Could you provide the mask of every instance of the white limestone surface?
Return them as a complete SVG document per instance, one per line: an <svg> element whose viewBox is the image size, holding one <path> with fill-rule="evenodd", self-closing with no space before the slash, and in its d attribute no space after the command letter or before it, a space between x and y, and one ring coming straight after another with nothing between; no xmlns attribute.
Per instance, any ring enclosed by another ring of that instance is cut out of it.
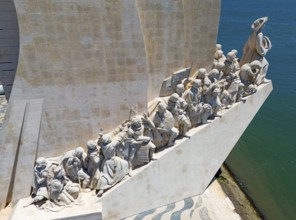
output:
<svg viewBox="0 0 296 220"><path fill-rule="evenodd" d="M143 212L123 219L121 220L135 220L139 219L148 220L154 219L161 220L182 219L187 220L202 220L206 219L225 220L225 219L232 220L240 220L241 218L235 211L234 205L223 191L219 183L215 179L202 195L187 198L183 200L179 201L175 203L171 203L161 207Z"/></svg>
<svg viewBox="0 0 296 220"><path fill-rule="evenodd" d="M217 118L211 123L190 130L191 139L184 139L177 141L175 146L166 150L166 151L156 155L157 159L146 166L135 171L132 178L126 179L105 194L102 198L102 211L103 219L109 220L122 218L177 201L203 193L213 177L245 130L272 90L272 82L259 86L257 93L248 97L246 103L235 103L232 108L222 113L222 118Z"/></svg>
<svg viewBox="0 0 296 220"><path fill-rule="evenodd" d="M66 207L58 212L50 211L46 211L42 209L38 209L34 204L25 208L24 209L24 205L28 204L29 198L19 200L18 204L14 208L9 218L9 219L14 220L51 220L56 219L63 220L67 219L76 220L98 220L102 219L101 213L102 209L101 208L101 204L98 200L96 196L93 196L91 192L89 193L82 193L82 203L79 205L75 205L71 207ZM1 212L0 214L0 220L1 218Z"/></svg>

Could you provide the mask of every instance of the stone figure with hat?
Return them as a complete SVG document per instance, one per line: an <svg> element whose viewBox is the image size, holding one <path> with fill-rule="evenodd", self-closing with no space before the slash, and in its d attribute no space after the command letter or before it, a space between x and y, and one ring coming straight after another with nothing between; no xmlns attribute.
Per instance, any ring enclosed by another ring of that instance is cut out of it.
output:
<svg viewBox="0 0 296 220"><path fill-rule="evenodd" d="M268 80L265 79L267 72L269 64L265 57L267 53L272 47L271 41L268 37L263 35L262 30L264 28L265 24L268 20L268 17L263 17L255 20L252 25L253 32L249 37L243 49L243 56L240 62L240 66L242 66L247 63L251 63L252 61L256 60L260 61L262 69L261 70L257 77L257 83L258 85Z"/></svg>
<svg viewBox="0 0 296 220"><path fill-rule="evenodd" d="M186 114L187 102L186 104L185 100L180 97L179 96L177 93L175 93L171 95L168 100L167 110L171 112L174 117L175 121L175 127L179 129L179 135L184 137L188 137L187 135L187 131L190 129L191 125L190 121ZM178 100L181 99L184 101L183 104L186 108L184 110L181 106L181 102Z"/></svg>
<svg viewBox="0 0 296 220"><path fill-rule="evenodd" d="M131 124L128 133L127 137L124 142L128 149L129 153L128 158L130 169L134 169L136 167L143 165L147 163L153 159L153 155L155 151L156 147L153 143L151 137L147 136L144 135L144 127L142 121L142 116L138 115L131 119Z"/></svg>

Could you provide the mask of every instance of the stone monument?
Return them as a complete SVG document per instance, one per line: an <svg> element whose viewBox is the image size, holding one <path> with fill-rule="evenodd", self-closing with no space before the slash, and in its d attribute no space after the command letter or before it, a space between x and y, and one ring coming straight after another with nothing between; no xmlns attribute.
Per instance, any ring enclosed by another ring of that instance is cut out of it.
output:
<svg viewBox="0 0 296 220"><path fill-rule="evenodd" d="M272 89L271 83L263 84L264 80L248 80L248 75L263 70L251 63L249 69L242 70L237 60L235 50L229 52L223 62L222 46L216 44L220 10L220 0L201 1L146 1L142 0L128 1L40 1L36 2L13 0L19 20L20 46L19 62L0 141L0 153L5 156L1 162L0 181L4 189L0 195L1 209L9 204L16 205L10 218L21 219L24 215L29 219L37 219L44 212L49 212L48 219L78 218L83 219L118 219L202 193ZM260 19L252 25L257 28L256 36L260 35L258 26L262 23ZM239 120L235 130L227 129ZM256 84L256 90L249 92L251 84ZM31 199L20 199L31 195ZM172 168L175 175L169 175ZM225 132L221 138L221 129ZM138 202L140 194L142 203ZM250 49L244 49L245 54Z"/></svg>

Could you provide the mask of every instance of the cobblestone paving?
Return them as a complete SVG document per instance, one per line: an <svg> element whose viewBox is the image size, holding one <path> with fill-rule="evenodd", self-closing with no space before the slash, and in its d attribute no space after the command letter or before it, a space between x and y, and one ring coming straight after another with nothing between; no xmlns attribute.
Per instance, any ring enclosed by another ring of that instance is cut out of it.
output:
<svg viewBox="0 0 296 220"><path fill-rule="evenodd" d="M224 193L221 187L217 181L214 181L202 195L198 196L194 196L175 203L172 203L155 209L149 210L127 218L121 219L122 220L241 220L240 216L236 213L233 204L230 200Z"/></svg>
<svg viewBox="0 0 296 220"><path fill-rule="evenodd" d="M8 103L7 105L7 101L4 95L0 95L0 130L2 127L2 125L6 110Z"/></svg>

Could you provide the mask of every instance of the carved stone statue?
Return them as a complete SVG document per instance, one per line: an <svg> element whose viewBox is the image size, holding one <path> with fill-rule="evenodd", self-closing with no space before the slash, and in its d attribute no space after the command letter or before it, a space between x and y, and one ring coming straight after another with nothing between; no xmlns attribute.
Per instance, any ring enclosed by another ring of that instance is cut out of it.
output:
<svg viewBox="0 0 296 220"><path fill-rule="evenodd" d="M148 118L145 114L143 120L146 127L145 132L146 135L150 136L153 140L153 142L157 148L165 146L173 146L175 142L175 140L178 136L179 135L179 131L175 126L174 128L175 122L175 120L171 112L167 110L167 105L162 101L160 101L157 106L157 111Z"/></svg>
<svg viewBox="0 0 296 220"><path fill-rule="evenodd" d="M246 96L255 93L257 90L257 86L260 84L257 84L257 77L258 75L261 71L261 65L260 61L256 60L255 60L250 63L247 63L242 66L240 71L239 74L241 80L244 85L245 91L244 95Z"/></svg>
<svg viewBox="0 0 296 220"><path fill-rule="evenodd" d="M236 60L236 57L234 52L228 52L224 64L225 65L222 71L223 71L223 78L225 78L231 74L237 74L239 70L239 66Z"/></svg>
<svg viewBox="0 0 296 220"><path fill-rule="evenodd" d="M100 153L100 149L95 140L89 140L87 143L87 156L85 160L87 173L90 175L90 188L93 189L97 189L101 177L100 166L101 168L102 159L103 159L101 154Z"/></svg>
<svg viewBox="0 0 296 220"><path fill-rule="evenodd" d="M226 80L228 84L226 87L229 95L228 105L231 105L235 103L237 99L237 96L239 88L241 82L239 78L236 74L232 73L226 77Z"/></svg>
<svg viewBox="0 0 296 220"><path fill-rule="evenodd" d="M215 54L214 55L213 68L216 68L216 66L218 63L219 62L224 62L226 58L225 57L224 52L222 50L222 45L220 44L216 44Z"/></svg>
<svg viewBox="0 0 296 220"><path fill-rule="evenodd" d="M105 190L109 189L123 179L129 172L129 167L128 162L115 155L117 146L121 143L122 140L120 139L115 138L111 139L111 135L109 134L105 134L100 137L98 141L101 145L101 150L104 157L101 167L101 179L97 187L95 188L99 190L96 196L101 196Z"/></svg>
<svg viewBox="0 0 296 220"><path fill-rule="evenodd" d="M192 126L194 127L200 124L203 124L207 122L208 117L212 116L211 115L211 106L207 104L202 103L201 99L202 97L202 92L201 88L202 82L200 79L195 79L192 84L192 86L189 90L185 91L184 95L183 97L188 104L187 112Z"/></svg>
<svg viewBox="0 0 296 220"><path fill-rule="evenodd" d="M39 157L38 159L37 157L36 163L34 169L34 180L32 186L33 190L32 194L33 198L32 199L27 205L28 206L32 204L40 205L38 203L42 201L43 200L48 200L49 198L49 194L47 186L49 182L53 177L52 168L53 168L53 164L49 161L47 160L43 157Z"/></svg>
<svg viewBox="0 0 296 220"><path fill-rule="evenodd" d="M61 166L56 166L54 167L53 168L53 175L54 173L53 179L48 185L49 190L51 199L53 201L59 205L68 205L76 199L78 198L79 194L81 191L80 185L77 183L73 183L66 175L64 168ZM57 203L60 202L62 201L57 199L61 195L57 195L62 193L65 194L69 194L68 200L63 201L65 203ZM52 194L54 186L53 182L55 182L57 181L61 184L55 184L56 187L60 189L61 190L55 191L54 189L56 195ZM71 201L70 200L70 196L73 200Z"/></svg>
<svg viewBox="0 0 296 220"><path fill-rule="evenodd" d="M128 159L130 168L133 169L133 168L147 163L151 160L153 159L153 154L155 151L156 146L155 146L152 141L152 137L144 136L143 131L144 133L144 127L142 123L142 117L140 116L136 116L131 119L131 124L129 129L127 138L125 140L125 145L127 145L129 151L129 155Z"/></svg>
<svg viewBox="0 0 296 220"><path fill-rule="evenodd" d="M212 116L215 117L220 117L220 114L219 116L218 112L221 108L222 105L220 99L219 94L220 96L220 89L217 87L213 87L211 93L211 95L208 102L211 105L212 109Z"/></svg>
<svg viewBox="0 0 296 220"><path fill-rule="evenodd" d="M256 84L258 85L264 82L268 68L269 64L267 60L266 61L265 56L272 46L270 39L266 36L263 35L262 30L263 29L265 24L268 20L268 17L261 17L263 18L259 18L253 22L252 26L253 32L249 37L243 49L243 56L240 62L241 67L242 66L247 63L251 63L252 61L256 60L260 61L262 69L260 73L258 75Z"/></svg>
<svg viewBox="0 0 296 220"><path fill-rule="evenodd" d="M66 172L66 174L72 182L79 183L83 189L89 187L90 183L90 177L86 170L87 169L86 158L87 156L82 147L77 147L69 158L65 158L63 162L64 168Z"/></svg>
<svg viewBox="0 0 296 220"><path fill-rule="evenodd" d="M209 86L210 86L211 82L208 77L207 74L206 69L204 68L200 68L197 72L197 74L196 79L200 79L201 81L201 102L205 102L205 96Z"/></svg>
<svg viewBox="0 0 296 220"><path fill-rule="evenodd" d="M179 132L179 134L182 136L186 136L187 138L187 132L191 126L190 120L189 119L186 114L186 109L188 105L184 99L180 97L177 93L175 93L171 95L168 101L167 110L171 112L175 120L175 127L178 128ZM183 109L182 107L183 105Z"/></svg>

